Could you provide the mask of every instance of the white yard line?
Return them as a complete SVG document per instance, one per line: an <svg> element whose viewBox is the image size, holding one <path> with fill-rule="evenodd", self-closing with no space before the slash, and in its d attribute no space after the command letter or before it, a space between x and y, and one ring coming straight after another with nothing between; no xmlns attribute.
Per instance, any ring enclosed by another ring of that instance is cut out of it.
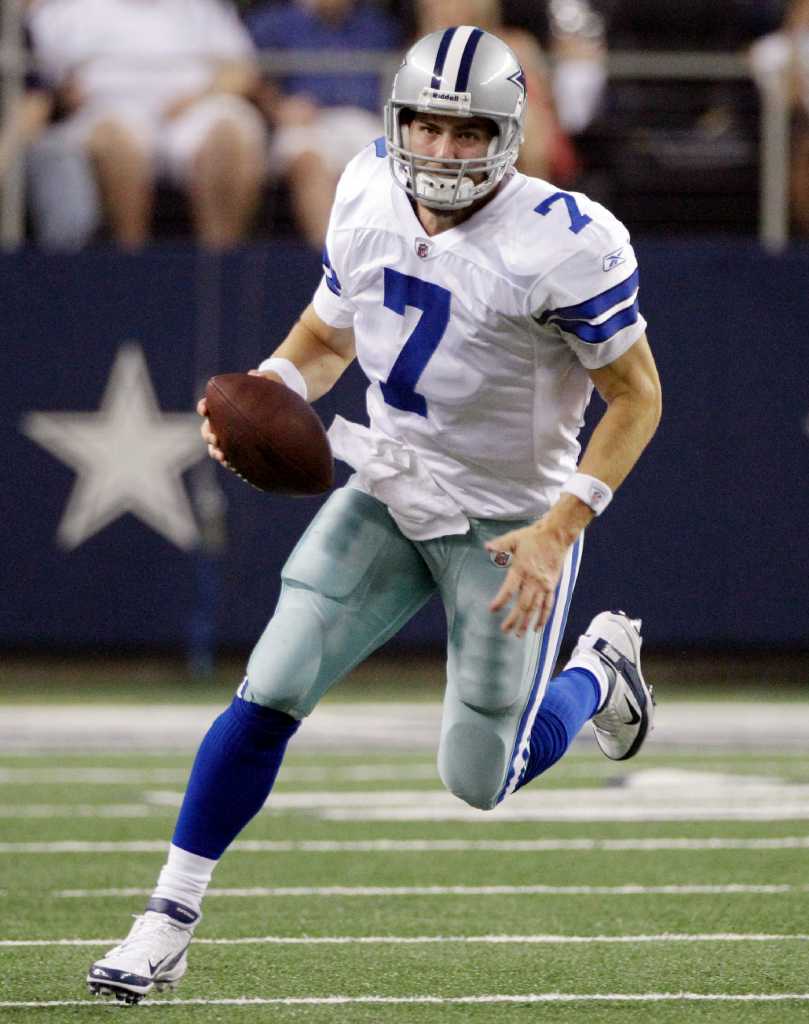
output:
<svg viewBox="0 0 809 1024"><path fill-rule="evenodd" d="M788 836L774 838L737 838L709 837L698 839L675 837L670 838L584 839L478 840L452 839L441 840L423 839L404 840L392 839L335 841L327 840L274 841L270 840L237 840L229 848L229 853L312 853L317 854L350 852L365 853L506 852L600 851L628 852L733 850L746 851L809 849L809 836ZM167 840L82 841L72 840L22 842L0 842L0 854L49 854L84 853L105 854L166 852L168 844Z"/></svg>
<svg viewBox="0 0 809 1024"><path fill-rule="evenodd" d="M593 786L570 788L529 787L489 812L469 807L444 790L437 788L415 789L400 788L347 790L326 789L290 791L282 788L272 793L265 806L265 813L278 816L290 813L306 814L327 821L470 821L488 825L512 821L624 822L643 821L752 821L809 820L809 783L784 783L781 779L723 773L641 768L624 777L620 786ZM180 790L149 790L139 793L140 802L160 809L179 808L184 796Z"/></svg>
<svg viewBox="0 0 809 1024"><path fill-rule="evenodd" d="M797 886L789 884L711 884L707 885L675 884L654 886L633 885L615 886L561 886L539 885L444 886L438 885L412 886L299 886L277 887L211 888L207 891L207 898L224 897L341 897L427 896L455 895L464 896L552 895L556 896L589 895L628 896L639 895L696 895L779 894L809 891L809 885ZM144 888L100 888L96 889L73 889L52 891L49 895L54 898L100 898L150 895L153 890Z"/></svg>
<svg viewBox="0 0 809 1024"><path fill-rule="evenodd" d="M0 749L8 752L30 750L67 750L74 752L101 750L133 751L138 750L193 751L215 717L222 711L222 705L24 705L4 705L0 723ZM805 754L809 722L809 707L805 703L679 702L662 703L657 715L654 742L656 749L693 748L704 753L709 750L754 749L792 750ZM295 740L296 752L338 750L435 751L440 733L440 703L359 702L323 704L307 721ZM591 730L584 730L576 744L592 746Z"/></svg>
<svg viewBox="0 0 809 1024"><path fill-rule="evenodd" d="M0 767L0 785L8 786L19 785L80 783L84 785L109 786L113 784L147 785L164 784L183 784L188 780L190 766L182 769L93 767L39 768ZM321 766L313 765L284 766L278 784L322 782L356 782L438 780L436 765L431 760L429 763L379 764L353 764ZM595 768L588 770L587 775L600 774Z"/></svg>
<svg viewBox="0 0 809 1024"><path fill-rule="evenodd" d="M174 999L145 999L138 1006L170 1007L201 1006L327 1005L400 1005L515 1004L619 1002L640 1003L673 1002L740 1002L744 1003L789 1002L809 1002L809 993L692 993L688 992L666 993L533 993L446 997L430 995L414 996L346 996L342 995L263 998L259 997ZM0 1001L0 1008L89 1007L119 1009L118 1003L85 999L80 1000L24 1001Z"/></svg>
<svg viewBox="0 0 809 1024"><path fill-rule="evenodd" d="M109 805L87 804L76 805L56 804L21 804L19 805L0 805L0 819L17 819L60 818L64 819L81 818L120 818L127 819L165 816L170 813L168 809L162 809L146 804L127 804Z"/></svg>
<svg viewBox="0 0 809 1024"><path fill-rule="evenodd" d="M776 943L809 941L809 934L723 933L690 934L682 933L663 933L656 935L490 935L466 936L327 936L302 937L268 936L229 938L195 938L194 945L280 945L417 945L440 944L527 945L651 944L682 943ZM111 946L119 942L121 938L49 939L27 940L10 939L0 940L0 948L39 947L60 947Z"/></svg>

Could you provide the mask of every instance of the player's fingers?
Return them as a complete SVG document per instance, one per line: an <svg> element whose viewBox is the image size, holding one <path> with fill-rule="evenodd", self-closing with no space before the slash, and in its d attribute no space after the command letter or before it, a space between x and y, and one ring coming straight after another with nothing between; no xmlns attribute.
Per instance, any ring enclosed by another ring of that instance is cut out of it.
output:
<svg viewBox="0 0 809 1024"><path fill-rule="evenodd" d="M199 415L205 417L208 415L207 404L205 397L200 398L196 406L196 410Z"/></svg>
<svg viewBox="0 0 809 1024"><path fill-rule="evenodd" d="M485 549L491 552L513 552L514 548L513 531L487 541L484 545Z"/></svg>
<svg viewBox="0 0 809 1024"><path fill-rule="evenodd" d="M538 615L533 629L537 632L545 625L549 617L552 605L552 594L549 592L545 592L539 605Z"/></svg>
<svg viewBox="0 0 809 1024"><path fill-rule="evenodd" d="M538 606L541 601L541 597L534 585L526 582L520 592L516 605L518 614L515 624L515 631L518 637L524 636L537 612Z"/></svg>
<svg viewBox="0 0 809 1024"><path fill-rule="evenodd" d="M200 432L206 443L218 448L217 438L212 429L208 418L205 418L200 425Z"/></svg>
<svg viewBox="0 0 809 1024"><path fill-rule="evenodd" d="M519 588L519 579L514 572L510 570L507 574L505 579L499 590L489 607L491 612L496 612L502 609L508 602L511 597Z"/></svg>

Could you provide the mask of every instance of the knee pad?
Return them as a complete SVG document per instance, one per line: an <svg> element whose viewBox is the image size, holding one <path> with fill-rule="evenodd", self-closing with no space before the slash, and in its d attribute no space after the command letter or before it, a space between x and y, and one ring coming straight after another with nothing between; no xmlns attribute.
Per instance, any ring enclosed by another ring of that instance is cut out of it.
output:
<svg viewBox="0 0 809 1024"><path fill-rule="evenodd" d="M504 781L507 753L505 745L496 733L471 723L462 722L453 724L443 738L439 752L438 772L447 789L466 803L481 810L490 810L497 804Z"/></svg>
<svg viewBox="0 0 809 1024"><path fill-rule="evenodd" d="M302 719L310 713L317 700L311 696L322 671L325 636L323 619L318 612L312 591L284 586L278 608L253 651L248 662L246 680L239 694L250 701Z"/></svg>

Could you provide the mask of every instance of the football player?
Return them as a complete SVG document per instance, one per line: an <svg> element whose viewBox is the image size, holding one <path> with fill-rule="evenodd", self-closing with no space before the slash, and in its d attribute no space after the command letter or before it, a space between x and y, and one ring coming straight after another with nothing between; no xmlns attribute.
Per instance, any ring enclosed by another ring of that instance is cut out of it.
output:
<svg viewBox="0 0 809 1024"><path fill-rule="evenodd" d="M640 669L640 622L618 611L597 614L562 672L551 680L590 520L602 513L657 428L661 391L638 303L638 269L627 231L607 210L585 197L515 172L526 100L522 70L509 47L476 27L458 26L431 34L413 45L399 70L386 109L386 134L351 161L340 182L331 216L322 283L289 335L259 370L313 401L329 389L355 357L368 378L368 428L337 418L329 431L333 448L356 472L323 506L284 565L278 607L249 659L247 674L229 708L213 723L197 754L166 863L147 907L124 942L90 967L90 989L131 1001L182 978L203 895L217 860L268 798L288 741L330 686L392 635L437 591L445 603L449 660L437 770L448 789L476 808L490 809L558 761L588 719L604 754L618 760L636 755L652 725L653 697ZM594 386L607 405L581 458L577 436ZM214 458L225 460L206 417L201 428Z"/></svg>

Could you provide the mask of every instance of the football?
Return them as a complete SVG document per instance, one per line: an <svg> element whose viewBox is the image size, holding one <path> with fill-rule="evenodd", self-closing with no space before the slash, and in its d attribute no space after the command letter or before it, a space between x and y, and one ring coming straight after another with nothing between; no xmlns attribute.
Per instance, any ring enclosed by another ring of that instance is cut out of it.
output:
<svg viewBox="0 0 809 1024"><path fill-rule="evenodd" d="M262 490L288 496L310 496L326 492L333 484L333 457L323 424L317 414L305 400L285 385L266 378L245 373L229 373L212 377L207 384L205 395L210 424L230 468L254 486Z"/></svg>

